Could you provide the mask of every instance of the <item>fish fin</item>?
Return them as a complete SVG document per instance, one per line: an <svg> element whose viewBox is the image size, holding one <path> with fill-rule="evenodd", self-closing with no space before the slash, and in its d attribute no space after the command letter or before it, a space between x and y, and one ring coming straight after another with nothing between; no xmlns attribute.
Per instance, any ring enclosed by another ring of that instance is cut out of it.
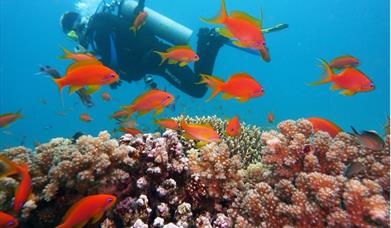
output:
<svg viewBox="0 0 391 228"><path fill-rule="evenodd" d="M75 228L83 228L88 222L88 220L86 220L74 226L71 227Z"/></svg>
<svg viewBox="0 0 391 228"><path fill-rule="evenodd" d="M237 19L241 19L247 21L260 28L261 24L260 26L260 21L255 18L251 16L246 13L239 11L231 11L230 13L230 17Z"/></svg>
<svg viewBox="0 0 391 228"><path fill-rule="evenodd" d="M310 86L314 86L324 84L332 81L334 76L334 72L333 71L326 61L322 59L320 59L323 68L325 68L326 73L326 77L323 79L319 81L315 82L309 83Z"/></svg>
<svg viewBox="0 0 391 228"><path fill-rule="evenodd" d="M99 221L102 217L104 215L105 211L103 211L97 214L97 215L93 217L91 223L94 224Z"/></svg>
<svg viewBox="0 0 391 228"><path fill-rule="evenodd" d="M335 84L333 84L330 88L330 90L338 90L342 88L340 87Z"/></svg>
<svg viewBox="0 0 391 228"><path fill-rule="evenodd" d="M199 148L200 148L208 144L209 143L204 141L200 141L196 143L196 147Z"/></svg>
<svg viewBox="0 0 391 228"><path fill-rule="evenodd" d="M167 49L167 52L170 52L175 50L184 49L192 50L191 46L187 45L176 45L178 46L174 46Z"/></svg>
<svg viewBox="0 0 391 228"><path fill-rule="evenodd" d="M194 137L193 137L189 134L185 132L185 133L182 134L182 136L186 139L191 140L195 140Z"/></svg>
<svg viewBox="0 0 391 228"><path fill-rule="evenodd" d="M243 78L255 80L255 79L248 74L244 72L240 72L238 73L237 73L231 76L228 80L237 79L241 79Z"/></svg>
<svg viewBox="0 0 391 228"><path fill-rule="evenodd" d="M222 95L222 99L225 100L232 99L233 97L233 96L227 93L223 93Z"/></svg>
<svg viewBox="0 0 391 228"><path fill-rule="evenodd" d="M62 48L62 49L64 53L62 56L59 56L59 59L69 59L71 54L72 54L70 51L63 47Z"/></svg>
<svg viewBox="0 0 391 228"><path fill-rule="evenodd" d="M187 65L189 63L185 62L180 62L179 65L181 67L183 67Z"/></svg>
<svg viewBox="0 0 391 228"><path fill-rule="evenodd" d="M162 65L165 61L167 58L167 53L163 52L155 51L153 52L159 55L160 55L161 59L162 59L159 65Z"/></svg>
<svg viewBox="0 0 391 228"><path fill-rule="evenodd" d="M168 64L175 64L178 62L176 60L170 59L168 60Z"/></svg>
<svg viewBox="0 0 391 228"><path fill-rule="evenodd" d="M157 109L156 110L154 113L156 115L157 115L161 114L164 108L165 107L161 107Z"/></svg>
<svg viewBox="0 0 391 228"><path fill-rule="evenodd" d="M199 18L203 21L208 23L217 24L223 24L228 16L227 15L226 7L225 5L225 1L223 0L221 0L221 7L218 15L211 19Z"/></svg>
<svg viewBox="0 0 391 228"><path fill-rule="evenodd" d="M0 161L4 163L8 166L4 173L0 173L0 178L14 175L18 173L19 173L19 166L17 164L10 160L6 157L2 155L0 155Z"/></svg>
<svg viewBox="0 0 391 228"><path fill-rule="evenodd" d="M70 86L69 90L69 94L72 94L77 91L81 89L83 86L79 86L73 85L74 86Z"/></svg>
<svg viewBox="0 0 391 228"><path fill-rule="evenodd" d="M103 65L100 61L95 58L94 59L90 59L86 60L77 61L69 65L66 71L66 75L70 72L80 67L91 65Z"/></svg>
<svg viewBox="0 0 391 228"><path fill-rule="evenodd" d="M355 94L355 92L351 90L346 89L344 90L343 90L339 93L346 96L351 96Z"/></svg>
<svg viewBox="0 0 391 228"><path fill-rule="evenodd" d="M242 97L238 98L238 101L244 103L242 102L247 102L249 99L249 97Z"/></svg>
<svg viewBox="0 0 391 228"><path fill-rule="evenodd" d="M244 45L244 44L239 41L235 40L236 41L232 41L232 45L233 43L234 45L239 47L242 48L248 48L248 47Z"/></svg>
<svg viewBox="0 0 391 228"><path fill-rule="evenodd" d="M226 28L216 28L216 31L222 36L228 38L234 38L234 37L230 31Z"/></svg>
<svg viewBox="0 0 391 228"><path fill-rule="evenodd" d="M95 92L100 89L101 86L99 85L91 85L87 86L87 88L85 92L85 94L89 95Z"/></svg>
<svg viewBox="0 0 391 228"><path fill-rule="evenodd" d="M130 28L131 32L132 30L135 35L137 31L137 30L135 26L133 24Z"/></svg>
<svg viewBox="0 0 391 228"><path fill-rule="evenodd" d="M354 135L360 135L357 131L353 126L351 126L352 132L353 130Z"/></svg>
<svg viewBox="0 0 391 228"><path fill-rule="evenodd" d="M138 112L138 116L142 116L148 113L150 111L144 110Z"/></svg>

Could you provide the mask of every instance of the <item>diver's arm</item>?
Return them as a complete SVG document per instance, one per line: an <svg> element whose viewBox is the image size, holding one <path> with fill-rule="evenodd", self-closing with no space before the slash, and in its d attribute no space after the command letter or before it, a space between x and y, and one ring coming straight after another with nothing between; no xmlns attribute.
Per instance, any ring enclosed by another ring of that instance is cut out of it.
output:
<svg viewBox="0 0 391 228"><path fill-rule="evenodd" d="M275 25L275 26L263 29L262 28L262 33L267 33L279 31L284 29L288 28L288 24L279 24Z"/></svg>

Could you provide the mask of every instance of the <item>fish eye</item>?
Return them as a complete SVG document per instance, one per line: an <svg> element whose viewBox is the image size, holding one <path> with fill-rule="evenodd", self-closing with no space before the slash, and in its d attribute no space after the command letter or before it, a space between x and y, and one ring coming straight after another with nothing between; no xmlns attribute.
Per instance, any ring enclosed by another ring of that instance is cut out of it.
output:
<svg viewBox="0 0 391 228"><path fill-rule="evenodd" d="M165 97L168 99L171 97L169 96Z"/></svg>
<svg viewBox="0 0 391 228"><path fill-rule="evenodd" d="M108 198L106 201L109 203L110 203L114 200L112 198Z"/></svg>
<svg viewBox="0 0 391 228"><path fill-rule="evenodd" d="M111 74L110 76L111 78L115 78L115 74Z"/></svg>
<svg viewBox="0 0 391 228"><path fill-rule="evenodd" d="M15 224L14 221L9 221L7 224L7 226L11 226Z"/></svg>
<svg viewBox="0 0 391 228"><path fill-rule="evenodd" d="M234 128L231 128L231 131L234 131Z"/></svg>

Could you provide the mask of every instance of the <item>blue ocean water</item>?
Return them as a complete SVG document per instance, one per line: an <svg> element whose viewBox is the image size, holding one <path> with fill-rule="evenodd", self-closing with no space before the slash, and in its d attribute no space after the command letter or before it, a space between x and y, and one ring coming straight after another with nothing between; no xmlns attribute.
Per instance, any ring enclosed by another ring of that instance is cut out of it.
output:
<svg viewBox="0 0 391 228"><path fill-rule="evenodd" d="M192 98L184 94L159 77L154 77L159 85L180 98L177 102L175 111L165 110L160 117L176 116L182 113L193 116L198 115L217 115L223 118L229 118L237 114L242 121L265 128L275 127L266 121L267 112L274 112L277 122L287 119L297 119L303 117L321 117L331 120L347 131L353 126L359 129L372 129L382 133L390 108L389 4L387 0L370 1L362 0L305 0L257 1L253 0L241 1L226 0L227 10L242 10L257 18L262 8L264 25L268 27L280 23L289 23L289 29L265 35L272 61L266 64L259 56L254 56L233 48L225 46L220 51L216 61L214 75L226 79L235 72L247 72L259 81L266 91L264 95L244 103L233 100L226 101L218 97L205 104L206 97L199 99ZM60 98L57 86L48 78L36 75L39 64L48 65L59 69L62 74L70 62L58 59L62 53L60 45L72 50L75 44L62 33L58 20L64 12L74 10L77 1L47 0L35 1L1 0L0 8L0 113L21 111L24 116L9 127L0 129L0 148L23 144L31 147L34 142L45 142L54 137L70 137L77 131L95 135L102 130L111 130L117 125L107 117L122 105L127 105L137 96L145 90L144 82L124 83L118 90L112 90L107 86L93 95L95 107L89 109L83 106L76 95L70 96L64 93L65 108L61 106ZM345 54L353 55L362 61L359 67L374 83L377 89L367 93L360 93L350 97L343 96L334 91L329 90L329 85L310 87L305 84L319 80L323 71L319 66L318 58L330 59ZM220 0L188 0L152 1L146 0L146 6L194 30L194 34L190 43L195 50L197 38L196 33L200 27L213 27L201 21L199 17L212 18L220 8ZM156 131L150 114L138 119L139 128L147 132ZM90 124L79 121L79 115L86 112L94 119ZM108 91L113 98L111 102L101 101L100 94L104 91ZM48 104L42 104L43 99Z"/></svg>

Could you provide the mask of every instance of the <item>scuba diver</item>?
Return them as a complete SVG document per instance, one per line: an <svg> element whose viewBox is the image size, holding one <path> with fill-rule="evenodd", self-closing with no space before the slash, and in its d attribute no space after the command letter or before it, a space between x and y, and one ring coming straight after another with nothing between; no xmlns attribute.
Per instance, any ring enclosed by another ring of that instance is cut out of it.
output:
<svg viewBox="0 0 391 228"><path fill-rule="evenodd" d="M187 66L181 67L176 64L160 63L162 58L154 51L165 51L173 45L186 45L192 34L192 30L144 6L146 0L114 0L109 3L103 0L94 14L87 20L78 13L74 12L66 12L61 18L61 26L64 33L70 38L76 41L85 48L92 51L104 64L119 73L120 79L129 82L143 80L151 88L157 88L157 84L153 80L152 75L160 75L181 91L193 97L202 98L208 90L205 84L195 84L201 80L199 74L205 74L212 75L215 61L219 49L230 40L222 36L214 29L202 28L198 31L197 52L199 59L194 65L194 70ZM135 33L130 29L140 12L146 12L145 24ZM280 24L267 30L273 31L282 29L287 26ZM112 89L119 86L121 82L111 85Z"/></svg>

